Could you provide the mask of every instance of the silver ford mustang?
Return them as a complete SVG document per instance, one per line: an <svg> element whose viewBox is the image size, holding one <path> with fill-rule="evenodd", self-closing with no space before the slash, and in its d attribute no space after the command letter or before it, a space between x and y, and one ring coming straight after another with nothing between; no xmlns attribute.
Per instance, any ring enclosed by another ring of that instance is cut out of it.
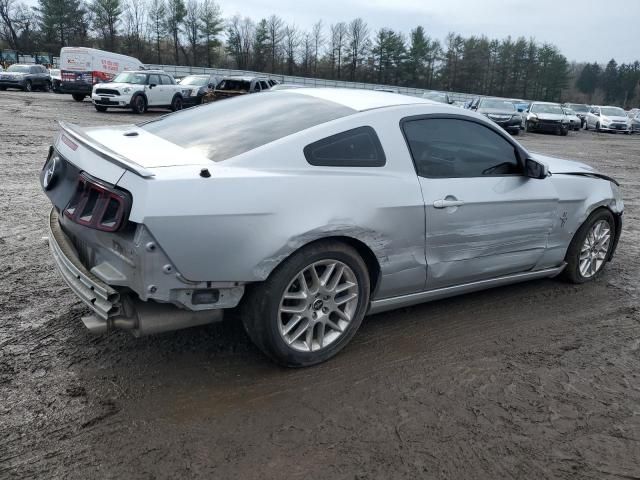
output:
<svg viewBox="0 0 640 480"><path fill-rule="evenodd" d="M621 232L623 205L617 182L584 164L531 153L483 115L422 99L385 92L311 88L278 91L226 100L164 116L138 125L84 128L63 123L39 178L53 206L49 219L51 252L63 278L93 312L82 321L94 333L119 328L143 335L209 323L221 318L224 309L237 309L250 337L271 359L288 366L307 366L331 358L352 339L365 315L487 288L560 274L576 284L595 279L612 257Z"/></svg>

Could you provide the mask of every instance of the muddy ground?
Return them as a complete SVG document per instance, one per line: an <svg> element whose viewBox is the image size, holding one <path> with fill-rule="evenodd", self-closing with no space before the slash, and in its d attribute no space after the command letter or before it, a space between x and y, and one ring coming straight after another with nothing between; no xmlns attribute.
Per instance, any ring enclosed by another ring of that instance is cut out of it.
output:
<svg viewBox="0 0 640 480"><path fill-rule="evenodd" d="M554 280L531 282L369 317L350 345L336 359L315 368L288 371L271 365L252 345L234 321L139 340L121 332L92 338L79 321L87 311L57 275L43 239L49 204L39 188L38 175L59 119L87 125L140 121L140 117L122 112L98 114L88 101L76 103L67 96L41 93L0 92L0 478L156 478L277 479L503 478L640 479L640 314L638 284L640 269L640 137L579 132L566 138L529 133L520 139L529 149L582 160L621 180L626 206L624 234L614 262L597 282L579 287Z"/></svg>

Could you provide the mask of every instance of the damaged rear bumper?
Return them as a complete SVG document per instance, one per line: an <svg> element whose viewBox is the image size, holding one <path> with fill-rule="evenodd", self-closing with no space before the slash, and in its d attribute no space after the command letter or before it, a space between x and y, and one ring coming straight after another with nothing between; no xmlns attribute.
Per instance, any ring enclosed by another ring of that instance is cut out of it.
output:
<svg viewBox="0 0 640 480"><path fill-rule="evenodd" d="M74 246L62 229L58 220L58 214L54 207L49 215L49 244L53 259L63 279L72 290L92 311L92 316L82 318L85 326L94 333L103 333L113 329L128 329L137 337L211 323L221 320L223 316L223 309L215 309L195 311L178 308L173 304L150 301L142 301L130 294L120 292L98 278L84 267L77 254Z"/></svg>

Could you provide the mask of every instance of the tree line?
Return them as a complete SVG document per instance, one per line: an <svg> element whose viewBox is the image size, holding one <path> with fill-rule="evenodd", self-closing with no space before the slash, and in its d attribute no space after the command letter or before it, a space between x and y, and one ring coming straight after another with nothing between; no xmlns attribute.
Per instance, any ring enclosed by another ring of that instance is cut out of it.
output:
<svg viewBox="0 0 640 480"><path fill-rule="evenodd" d="M555 101L581 101L615 103L628 107L640 104L640 66L639 62L619 65L612 59L607 65L570 63L555 45L524 38L491 39L485 36L464 37L453 32L441 40L430 37L421 25L407 33L387 28L372 30L362 18L328 24L318 21L308 31L287 23L277 15L257 20L239 14L225 18L216 0L38 0L37 6L29 7L20 0L0 0L0 42L4 47L22 51L58 51L61 46L91 46L134 56L144 63L168 64L232 68L272 73L385 84L486 95Z"/></svg>

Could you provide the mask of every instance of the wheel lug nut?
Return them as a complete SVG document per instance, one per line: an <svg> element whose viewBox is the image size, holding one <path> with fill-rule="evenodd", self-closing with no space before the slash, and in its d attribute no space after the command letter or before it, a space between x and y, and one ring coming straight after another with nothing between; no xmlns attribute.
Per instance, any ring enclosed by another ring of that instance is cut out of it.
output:
<svg viewBox="0 0 640 480"><path fill-rule="evenodd" d="M312 318L315 318L313 319L317 318L317 313L315 312L312 313Z"/></svg>
<svg viewBox="0 0 640 480"><path fill-rule="evenodd" d="M322 309L323 313L328 313L329 311L330 310L326 307L325 307Z"/></svg>

